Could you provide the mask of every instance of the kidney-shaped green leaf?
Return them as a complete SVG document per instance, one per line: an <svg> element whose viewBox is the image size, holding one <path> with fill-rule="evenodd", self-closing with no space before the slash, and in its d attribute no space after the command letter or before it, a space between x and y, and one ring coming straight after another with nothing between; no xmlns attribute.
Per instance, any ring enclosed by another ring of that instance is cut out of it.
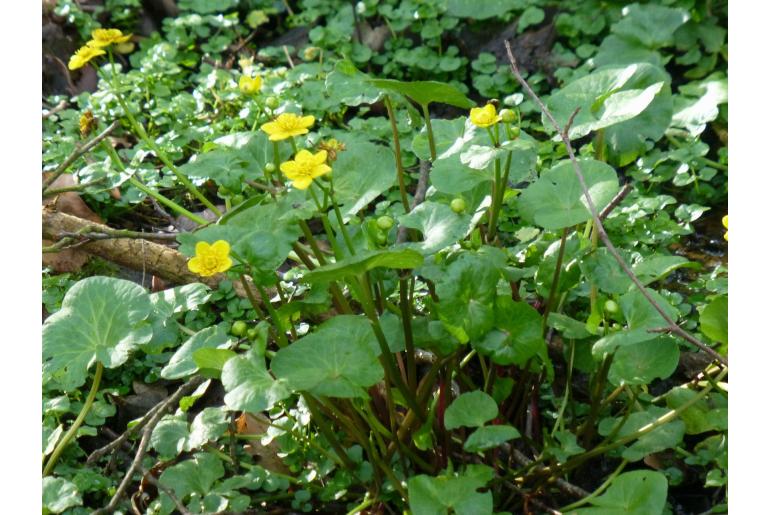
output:
<svg viewBox="0 0 770 515"><path fill-rule="evenodd" d="M42 353L45 375L54 374L65 390L77 388L85 382L88 369L96 360L108 368L115 368L126 362L130 352L142 344L149 342L152 337L152 328L147 322L152 309L149 296L144 288L130 281L106 277L96 276L84 279L75 284L65 295L61 309L46 320L42 330Z"/></svg>
<svg viewBox="0 0 770 515"><path fill-rule="evenodd" d="M337 262L320 267L308 273L303 277L304 281L309 283L326 282L352 275L358 275L375 268L410 269L418 267L423 264L423 257L419 252L406 248L398 250L388 250L360 252L354 256L347 257Z"/></svg>
<svg viewBox="0 0 770 515"><path fill-rule="evenodd" d="M720 296L712 300L703 310L700 315L700 328L704 335L714 341L726 344L728 343L728 296Z"/></svg>
<svg viewBox="0 0 770 515"><path fill-rule="evenodd" d="M482 452L497 447L507 441L512 440L521 436L517 429L508 425L495 425L481 427L472 433L467 439L463 447L467 452Z"/></svg>
<svg viewBox="0 0 770 515"><path fill-rule="evenodd" d="M193 355L195 351L204 348L216 348L230 345L232 341L225 330L219 326L212 326L199 331L193 335L176 351L167 364L161 371L161 377L168 379L178 379L192 374L198 371L198 366L195 362Z"/></svg>
<svg viewBox="0 0 770 515"><path fill-rule="evenodd" d="M433 477L425 475L417 475L410 478L408 483L409 506L414 515L445 515L450 513L474 515L491 515L493 511L493 502L492 493L488 491L483 493L476 491L488 483L494 475L492 469L483 465L469 465L462 474L456 473Z"/></svg>
<svg viewBox="0 0 770 515"><path fill-rule="evenodd" d="M333 397L366 397L366 389L383 378L384 374L372 341L372 330L367 320L362 317L348 315L341 315L322 324L317 331L307 335L277 352L271 363L271 369L277 378L284 381L294 391L308 391L317 395Z"/></svg>
<svg viewBox="0 0 770 515"><path fill-rule="evenodd" d="M226 405L233 410L247 411L255 413L271 409L278 402L287 398L291 393L284 381L275 380L266 369L264 358L253 351L245 355L232 358L224 366L222 372L222 382L226 392L224 400Z"/></svg>
<svg viewBox="0 0 770 515"><path fill-rule="evenodd" d="M602 495L591 500L592 507L582 507L577 510L566 512L565 515L615 515L621 513L625 515L661 515L664 511L667 498L668 485L665 475L657 471L645 470L639 470L621 474L614 479L606 492Z"/></svg>
<svg viewBox="0 0 770 515"><path fill-rule="evenodd" d="M480 427L498 415L498 406L492 397L478 389L477 391L468 392L461 395L450 404L445 413L444 420L445 429L450 430L463 426L470 427Z"/></svg>
<svg viewBox="0 0 770 515"><path fill-rule="evenodd" d="M551 230L561 229L585 222L591 217L580 183L569 160L563 160L541 174L540 178L524 190L518 199L520 212L525 220ZM614 169L605 163L591 159L579 159L581 169L591 198L597 210L601 211L613 198L619 190L618 178Z"/></svg>
<svg viewBox="0 0 770 515"><path fill-rule="evenodd" d="M421 105L427 105L433 102L443 103L462 108L468 109L476 105L457 88L447 83L434 81L418 81L408 82L389 79L368 79L368 82L376 87L405 95Z"/></svg>

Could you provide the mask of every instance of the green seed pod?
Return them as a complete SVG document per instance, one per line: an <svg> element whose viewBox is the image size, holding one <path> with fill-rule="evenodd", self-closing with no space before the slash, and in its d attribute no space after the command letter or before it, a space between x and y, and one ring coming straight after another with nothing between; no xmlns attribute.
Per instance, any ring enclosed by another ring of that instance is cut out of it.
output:
<svg viewBox="0 0 770 515"><path fill-rule="evenodd" d="M378 232L375 237L375 239L378 245L385 245L387 242L387 236L386 234L382 232Z"/></svg>
<svg viewBox="0 0 770 515"><path fill-rule="evenodd" d="M236 206L244 202L245 198L242 194L235 194L231 199L231 205Z"/></svg>
<svg viewBox="0 0 770 515"><path fill-rule="evenodd" d="M377 224L378 228L384 231L390 230L394 226L394 221L392 217L388 216L382 216L377 219Z"/></svg>
<svg viewBox="0 0 770 515"><path fill-rule="evenodd" d="M510 136L511 134L511 139L515 139L519 137L521 130L520 132L520 127L516 126L512 127L511 126Z"/></svg>
<svg viewBox="0 0 770 515"><path fill-rule="evenodd" d="M465 200L459 197L457 197L451 201L450 207L455 213L460 214L464 212L467 206Z"/></svg>
<svg viewBox="0 0 770 515"><path fill-rule="evenodd" d="M274 173L276 170L276 166L272 163L267 163L264 168L265 172L269 173L270 174Z"/></svg>
<svg viewBox="0 0 770 515"><path fill-rule="evenodd" d="M239 321L234 322L232 326L230 331L234 336L241 337L245 334L248 328L246 322L241 320L237 320Z"/></svg>
<svg viewBox="0 0 770 515"><path fill-rule="evenodd" d="M230 196L231 194L230 190L223 186L220 186L217 191L218 196L222 198L225 198Z"/></svg>
<svg viewBox="0 0 770 515"><path fill-rule="evenodd" d="M250 340L255 340L258 336L259 332L256 328L252 328L247 330L246 335Z"/></svg>

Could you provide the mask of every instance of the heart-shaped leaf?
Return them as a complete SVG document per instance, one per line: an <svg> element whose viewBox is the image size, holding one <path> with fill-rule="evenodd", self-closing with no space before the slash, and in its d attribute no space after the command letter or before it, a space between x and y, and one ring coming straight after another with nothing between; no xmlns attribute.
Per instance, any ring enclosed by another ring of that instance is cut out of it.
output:
<svg viewBox="0 0 770 515"><path fill-rule="evenodd" d="M283 381L276 381L269 373L266 368L264 358L252 351L244 355L230 359L224 366L222 373L222 382L226 392L225 403L230 409L256 413L270 409L278 402L287 398L291 392Z"/></svg>
<svg viewBox="0 0 770 515"><path fill-rule="evenodd" d="M444 515L448 513L480 515L493 515L493 497L490 491L481 493L477 490L483 487L495 476L492 469L483 465L469 465L463 473L450 473L436 477L432 477L425 475L417 475L410 478L408 484L409 506L413 515Z"/></svg>
<svg viewBox="0 0 770 515"><path fill-rule="evenodd" d="M204 348L216 348L231 345L232 341L226 331L221 326L212 326L204 329L191 336L175 353L171 358L168 363L161 371L161 377L168 379L177 379L188 376L198 371L198 366L195 362L193 355L195 351Z"/></svg>
<svg viewBox="0 0 770 515"><path fill-rule="evenodd" d="M565 159L541 174L540 178L524 190L518 199L519 209L523 218L530 223L534 223L546 229L555 230L573 226L585 222L591 218L581 186L570 161ZM612 200L619 190L618 178L614 169L605 163L591 159L578 159L589 193L596 208L599 212Z"/></svg>
<svg viewBox="0 0 770 515"><path fill-rule="evenodd" d="M152 309L149 296L142 287L129 281L106 277L94 276L79 281L67 292L62 303L62 308L47 319L42 328L42 347L44 374L49 378L52 374L65 390L75 389L85 382L88 369L94 362L99 361L107 368L115 368L126 362L131 351L152 338L152 329L147 321Z"/></svg>
<svg viewBox="0 0 770 515"><path fill-rule="evenodd" d="M657 471L645 470L639 470L621 474L614 479L604 494L591 500L592 507L582 507L573 511L566 512L565 515L614 515L620 513L628 515L661 515L664 511L667 499L668 485L665 475Z"/></svg>
<svg viewBox="0 0 770 515"><path fill-rule="evenodd" d="M499 446L507 441L515 439L521 436L517 429L508 425L496 425L494 426L485 426L479 428L468 437L463 447L467 452L482 452Z"/></svg>
<svg viewBox="0 0 770 515"><path fill-rule="evenodd" d="M308 391L317 395L333 397L367 397L366 389L383 378L384 372L372 343L372 331L368 321L362 317L341 315L321 325L316 332L307 335L277 352L271 363L271 369L277 378L284 381L294 391Z"/></svg>
<svg viewBox="0 0 770 515"><path fill-rule="evenodd" d="M492 397L480 390L476 390L462 394L450 404L445 413L444 418L444 425L447 430L451 430L460 427L480 427L498 415L498 406Z"/></svg>
<svg viewBox="0 0 770 515"><path fill-rule="evenodd" d="M390 79L369 79L368 82L378 88L402 94L410 98L420 105L427 105L433 102L443 103L462 108L468 109L476 105L458 89L451 85L443 82L431 81L419 81L407 82Z"/></svg>

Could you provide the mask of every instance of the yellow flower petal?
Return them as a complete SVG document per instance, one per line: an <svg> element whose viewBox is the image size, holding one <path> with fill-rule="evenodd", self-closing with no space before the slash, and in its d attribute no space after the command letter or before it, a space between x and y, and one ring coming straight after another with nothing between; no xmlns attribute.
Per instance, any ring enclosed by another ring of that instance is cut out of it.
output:
<svg viewBox="0 0 770 515"><path fill-rule="evenodd" d="M296 179L292 181L292 186L300 190L306 190L310 186L312 182L312 178L303 176Z"/></svg>
<svg viewBox="0 0 770 515"><path fill-rule="evenodd" d="M326 150L321 150L314 156L312 156L312 160L315 165L324 165L327 159L328 154Z"/></svg>
<svg viewBox="0 0 770 515"><path fill-rule="evenodd" d="M314 123L315 119L313 115L308 115L300 118L300 123L303 127L307 128L311 127Z"/></svg>
<svg viewBox="0 0 770 515"><path fill-rule="evenodd" d="M202 270L200 258L196 256L196 257L191 258L188 262L188 269L192 272L198 274L200 274Z"/></svg>
<svg viewBox="0 0 770 515"><path fill-rule="evenodd" d="M225 258L229 255L230 251L230 246L228 242L224 240L219 240L211 245L211 251L219 257Z"/></svg>
<svg viewBox="0 0 770 515"><path fill-rule="evenodd" d="M73 70L81 68L91 60L96 57L107 53L103 50L86 45L77 50L68 63L68 69Z"/></svg>
<svg viewBox="0 0 770 515"><path fill-rule="evenodd" d="M472 123L478 127L483 128L489 127L495 124L499 121L499 117L493 104L487 104L481 108L472 108L470 111L470 119Z"/></svg>
<svg viewBox="0 0 770 515"><path fill-rule="evenodd" d="M195 252L196 256L199 256L208 253L210 250L210 244L204 241L199 241L198 243L197 241L195 248Z"/></svg>
<svg viewBox="0 0 770 515"><path fill-rule="evenodd" d="M232 259L226 256L221 261L219 265L216 270L217 271L215 272L222 273L226 271L231 268L232 264Z"/></svg>

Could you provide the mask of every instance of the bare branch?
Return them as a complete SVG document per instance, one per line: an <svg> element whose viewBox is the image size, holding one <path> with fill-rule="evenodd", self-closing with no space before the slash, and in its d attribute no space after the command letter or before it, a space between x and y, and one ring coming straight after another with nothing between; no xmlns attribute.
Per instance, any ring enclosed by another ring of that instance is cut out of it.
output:
<svg viewBox="0 0 770 515"><path fill-rule="evenodd" d="M647 300L666 322L672 333L676 334L697 347L714 359L727 366L727 359L683 329L670 317L651 295L621 256L607 234L598 213L587 186L580 164L577 159L567 131L562 128L540 98L531 88L520 72L508 41L505 41L506 50L513 74L522 87L539 107L554 128L559 134L565 145L576 175L579 181L594 224L595 229L610 253Z"/></svg>
<svg viewBox="0 0 770 515"><path fill-rule="evenodd" d="M141 462L145 455L148 449L152 433L154 429L168 409L177 404L182 397L192 391L206 380L200 376L195 376L178 388L176 392L166 399L149 419L146 424L142 432L142 437L137 451L131 465L124 475L124 477L108 505L103 508L94 511L91 515L101 515L114 512L126 490L133 480L133 476L141 466Z"/></svg>

